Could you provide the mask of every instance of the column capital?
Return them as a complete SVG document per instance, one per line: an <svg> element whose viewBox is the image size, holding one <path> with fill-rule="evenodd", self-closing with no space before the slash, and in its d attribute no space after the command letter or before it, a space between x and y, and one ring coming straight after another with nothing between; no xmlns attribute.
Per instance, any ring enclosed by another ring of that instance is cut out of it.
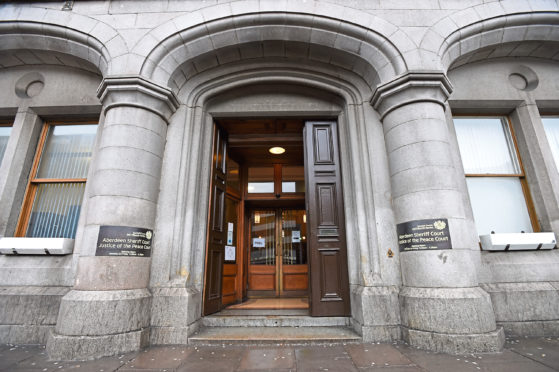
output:
<svg viewBox="0 0 559 372"><path fill-rule="evenodd" d="M152 112L160 116L167 122L171 116L179 106L178 100L175 95L169 88L163 87L140 76L120 76L116 77L105 77L97 91L97 95L103 104L103 109L105 113L111 108L121 106L128 106L141 108Z"/></svg>
<svg viewBox="0 0 559 372"><path fill-rule="evenodd" d="M432 102L437 103L443 106L453 90L451 83L443 72L437 71L424 71L418 72L411 71L387 83L377 87L370 101L371 105L379 112L382 118L392 111L397 108L411 103L422 102Z"/></svg>

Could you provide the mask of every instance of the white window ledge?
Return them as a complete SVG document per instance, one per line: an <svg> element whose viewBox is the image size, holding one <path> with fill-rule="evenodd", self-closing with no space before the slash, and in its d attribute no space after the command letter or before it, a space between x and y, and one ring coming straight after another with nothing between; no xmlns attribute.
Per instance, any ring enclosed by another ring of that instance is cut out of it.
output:
<svg viewBox="0 0 559 372"><path fill-rule="evenodd" d="M507 233L497 234L481 235L480 238L482 249L486 251L501 251L524 250L547 250L555 248L556 244L556 239L554 233L550 232L542 232L540 233Z"/></svg>
<svg viewBox="0 0 559 372"><path fill-rule="evenodd" d="M65 255L73 253L74 243L74 239L60 238L36 238L14 237L4 237L0 239L0 253L7 255Z"/></svg>

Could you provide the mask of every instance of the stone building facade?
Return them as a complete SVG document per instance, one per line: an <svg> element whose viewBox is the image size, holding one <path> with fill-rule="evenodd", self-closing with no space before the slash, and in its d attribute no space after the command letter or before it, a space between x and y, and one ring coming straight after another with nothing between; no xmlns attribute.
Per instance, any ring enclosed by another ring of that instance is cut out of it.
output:
<svg viewBox="0 0 559 372"><path fill-rule="evenodd" d="M5 138L0 168L0 259L0 342L45 344L53 359L84 359L139 349L145 345L184 344L205 325L212 294L209 251L214 187L217 122L230 129L230 145L244 120L298 120L306 130L316 123L335 133L326 153L305 141L309 257L317 253L317 263L309 259L311 312L349 327L364 341L404 340L418 347L445 352L501 351L505 335L559 335L559 254L549 233L559 234L559 135L559 2L552 0L356 0L112 1L54 1L0 4L0 134ZM49 139L77 124L85 150L68 151L80 168L77 172L47 170L47 153L58 159ZM151 242L149 255L100 254L101 240L111 242L107 228L126 228ZM405 238L436 223L446 240L436 246L407 244ZM84 196L58 221L54 206L39 206L41 198L71 197L75 186ZM505 241L503 251L480 250L480 234ZM496 151L502 141L511 170L501 170ZM335 170L321 171L321 155L337 157ZM345 229L337 247L314 245ZM319 199L328 196L334 200L330 224ZM518 230L504 228L492 234L482 229L511 220ZM244 300L247 280L239 273L236 302ZM331 274L347 284L347 294L328 281ZM320 177L330 172L339 176L329 189ZM344 303L338 310L321 312L327 301ZM485 144L475 135L488 136L491 124L499 132ZM70 234L48 233L60 224L69 225ZM243 257L243 243L238 241L236 254ZM218 310L224 306L219 282ZM58 194L44 191L61 184ZM216 276L223 275L221 255ZM492 182L502 181L502 188L492 189ZM479 157L467 155L481 148Z"/></svg>

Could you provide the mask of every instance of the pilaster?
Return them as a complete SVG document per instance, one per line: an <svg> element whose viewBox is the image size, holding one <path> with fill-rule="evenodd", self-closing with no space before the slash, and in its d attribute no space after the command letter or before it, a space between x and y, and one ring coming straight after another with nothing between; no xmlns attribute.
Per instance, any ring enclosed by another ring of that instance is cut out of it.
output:
<svg viewBox="0 0 559 372"><path fill-rule="evenodd" d="M445 352L475 352L500 350L503 345L502 329L497 329L490 297L479 286L476 269L479 264L479 250L473 239L472 222L464 201L464 176L455 166L453 160L459 151L452 140L445 114L445 103L452 90L451 84L443 72L411 72L377 88L370 102L381 114L389 163L393 205L396 223L403 225L419 221L445 221L450 239L447 245L437 249L429 248L430 244L411 250L403 249L400 253L403 286L399 295L403 337L414 346Z"/></svg>
<svg viewBox="0 0 559 372"><path fill-rule="evenodd" d="M116 77L105 79L97 91L103 104L104 120L100 125L98 144L91 173L92 177L87 196L86 222L79 249L80 255L76 281L73 289L62 299L56 328L47 343L47 350L52 358L67 360L83 360L137 350L147 345L149 338L149 329L152 297L148 289L151 259L149 253L142 256L98 255L97 242L101 226L130 227L137 229L154 229L163 154L165 146L168 120L178 107L177 100L171 91L140 77ZM152 239L158 239L155 232Z"/></svg>

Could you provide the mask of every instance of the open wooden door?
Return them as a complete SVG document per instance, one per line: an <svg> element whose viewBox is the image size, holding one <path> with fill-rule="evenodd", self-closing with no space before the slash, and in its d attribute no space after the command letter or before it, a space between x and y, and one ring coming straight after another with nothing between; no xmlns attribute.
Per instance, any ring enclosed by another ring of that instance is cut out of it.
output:
<svg viewBox="0 0 559 372"><path fill-rule="evenodd" d="M337 130L336 122L324 121L316 122L306 122L304 130L306 181L307 194L306 199L308 218L308 242L310 257L311 295L311 316L350 316L349 282L348 277L344 211L343 207L341 173L338 149Z"/></svg>
<svg viewBox="0 0 559 372"><path fill-rule="evenodd" d="M216 312L220 310L222 305L222 275L225 247L227 240L227 230L225 220L226 173L227 146L226 133L215 125L214 135L212 169L211 189L209 219L204 290L204 299L203 314L208 315Z"/></svg>

